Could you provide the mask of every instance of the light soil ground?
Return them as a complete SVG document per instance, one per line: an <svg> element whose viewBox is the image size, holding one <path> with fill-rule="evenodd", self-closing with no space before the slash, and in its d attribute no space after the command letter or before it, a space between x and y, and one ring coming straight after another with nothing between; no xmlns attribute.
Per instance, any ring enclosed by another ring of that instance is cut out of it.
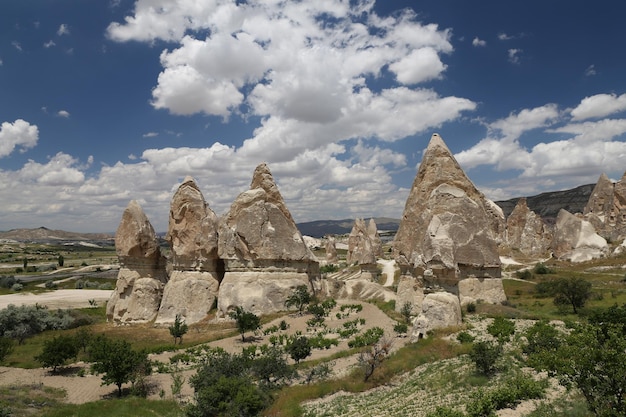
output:
<svg viewBox="0 0 626 417"><path fill-rule="evenodd" d="M114 385L102 386L100 376L89 375L89 364L77 363L68 366L67 371L60 375L53 375L46 369L27 369L0 367L0 385L44 385L63 389L67 392L66 402L77 404L99 400L116 395L117 389ZM111 291L95 290L58 290L53 292L38 294L13 294L6 296L0 296L0 308L4 308L9 304L46 305L50 308L66 308L89 305L88 299L97 299L99 303L107 301ZM362 331L377 326L383 328L388 337L396 337L393 329L395 322L371 304L349 300L339 300L337 308L324 320L329 328L341 328L344 322L358 318L366 319ZM220 347L231 353L240 353L242 348L246 346L268 344L270 335L264 336L261 332L246 334L246 342L242 342L240 335L216 341L208 345L215 347ZM154 399L161 399L161 389L166 399L171 397L172 378L170 374L154 374L148 377L148 381L153 388L150 397ZM312 315L291 314L266 324L263 329L279 324L283 318L289 325L286 334L293 334L300 330L305 336L307 332L306 322ZM335 360L333 368L333 377L341 377L350 371L357 361L356 355ZM309 359L316 359L330 356L342 350L348 349L347 340L341 340L338 346L325 350L314 350ZM351 313L347 318L339 319L335 316L342 304L356 304L362 304L363 310L358 313ZM188 383L189 379L196 371L186 370L182 372L186 380L181 393L183 398L192 396L193 392ZM151 355L151 359L169 363L169 358L178 352L168 352L156 355ZM394 350L406 344L407 338L394 338ZM85 368L85 376L81 377L77 376L78 368Z"/></svg>

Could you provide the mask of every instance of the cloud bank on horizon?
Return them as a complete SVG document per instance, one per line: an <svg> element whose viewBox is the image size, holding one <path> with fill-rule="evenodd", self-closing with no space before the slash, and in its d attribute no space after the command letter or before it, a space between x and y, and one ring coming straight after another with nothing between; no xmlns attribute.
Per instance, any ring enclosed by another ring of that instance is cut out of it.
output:
<svg viewBox="0 0 626 417"><path fill-rule="evenodd" d="M373 1L306 0L293 2L251 0L246 2L218 0L136 0L119 20L108 21L99 41L104 58L113 51L134 48L158 55L158 73L150 89L141 92L154 118L208 125L183 145L175 134L146 119L135 128L140 154L111 136L109 146L118 152L104 157L91 150L89 137L77 138L73 146L55 149L48 137L55 125L62 133L66 123L80 123L80 103L35 103L40 116L0 120L0 229L45 226L83 231L113 231L129 199L138 199L157 230L166 230L170 197L186 174L195 177L211 208L222 215L239 192L247 189L255 165L267 162L296 221L363 216L400 216L421 155L430 135L438 130L477 187L494 200L593 183L603 171L618 180L626 167L626 94L614 89L562 100L558 97L530 106L490 104L501 108L500 118L482 112L486 97L474 97L456 85L470 81L452 77L462 61L455 61L458 47L465 55L500 48L502 65L519 72L533 50L509 44L529 35L467 33L466 39L455 36L455 29L425 21L414 9L383 10ZM57 29L37 50L63 49L64 56L81 54L80 46L68 43L81 29L64 22L53 22ZM235 140L209 136L216 125L250 133ZM28 43L13 39L12 57L21 58ZM579 70L581 77L594 77L598 69L590 62ZM0 76L9 59L0 48ZM36 122L45 115L51 122Z"/></svg>

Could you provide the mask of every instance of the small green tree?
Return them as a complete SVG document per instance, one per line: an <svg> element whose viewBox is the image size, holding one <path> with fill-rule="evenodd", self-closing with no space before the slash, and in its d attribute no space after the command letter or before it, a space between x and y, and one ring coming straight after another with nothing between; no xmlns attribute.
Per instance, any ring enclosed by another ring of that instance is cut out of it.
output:
<svg viewBox="0 0 626 417"><path fill-rule="evenodd" d="M288 308L295 307L298 309L298 313L301 314L305 308L312 301L312 297L308 290L307 285L298 285L295 289L292 295L287 298L285 302L285 307Z"/></svg>
<svg viewBox="0 0 626 417"><path fill-rule="evenodd" d="M483 375L488 376L493 375L497 369L497 362L501 356L503 351L502 345L498 344L493 344L485 341L481 341L473 345L469 355L476 367L477 372Z"/></svg>
<svg viewBox="0 0 626 417"><path fill-rule="evenodd" d="M241 355L230 354L222 350L214 350L209 352L195 375L191 377L189 381L195 392L195 402L189 405L185 412L188 417L225 416L257 416L268 403L268 396L254 382L250 376L248 368L251 360Z"/></svg>
<svg viewBox="0 0 626 417"><path fill-rule="evenodd" d="M64 259L63 255L59 255L58 258L58 263L59 267L63 267L64 265Z"/></svg>
<svg viewBox="0 0 626 417"><path fill-rule="evenodd" d="M410 323L413 309L413 305L411 302L407 301L402 306L400 310L400 313L404 319L406 323Z"/></svg>
<svg viewBox="0 0 626 417"><path fill-rule="evenodd" d="M298 364L300 360L303 360L311 354L311 347L310 342L308 338L304 336L300 336L295 339L287 345L286 349L292 359Z"/></svg>
<svg viewBox="0 0 626 417"><path fill-rule="evenodd" d="M146 352L133 350L129 342L125 340L113 340L109 339L104 336L100 336L93 339L90 349L90 356L93 362L91 369L97 373L102 373L103 385L115 384L118 389L118 397L122 396L122 384L129 382L134 382L144 374L149 373L151 368L147 356Z"/></svg>
<svg viewBox="0 0 626 417"><path fill-rule="evenodd" d="M241 335L243 343L245 341L245 332L250 331L256 330L260 328L260 318L254 314L250 312L245 311L241 306L237 306L234 311L229 312L229 317L236 321L237 328Z"/></svg>
<svg viewBox="0 0 626 417"><path fill-rule="evenodd" d="M175 317L175 320L172 326L169 326L169 333L173 336L174 340L175 345L178 339L180 345L182 343L182 339L184 334L186 334L188 330L188 326L181 317L178 313Z"/></svg>
<svg viewBox="0 0 626 417"><path fill-rule="evenodd" d="M41 363L43 367L51 367L52 371L56 373L58 367L64 365L67 360L74 358L78 355L79 348L74 337L61 335L45 341L44 344L43 351L34 358Z"/></svg>
<svg viewBox="0 0 626 417"><path fill-rule="evenodd" d="M578 309L583 308L586 302L591 296L592 284L581 277L571 277L559 279L555 282L553 289L555 297L553 301L556 306L572 306L574 314L578 314Z"/></svg>

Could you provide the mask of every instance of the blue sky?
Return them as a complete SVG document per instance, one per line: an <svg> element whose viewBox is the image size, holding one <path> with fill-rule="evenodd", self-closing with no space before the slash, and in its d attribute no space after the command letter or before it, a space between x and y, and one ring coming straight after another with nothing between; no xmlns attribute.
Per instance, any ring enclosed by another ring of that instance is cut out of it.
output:
<svg viewBox="0 0 626 417"><path fill-rule="evenodd" d="M618 181L626 168L626 3L611 1L533 0L522 2L447 0L403 1L337 1L111 0L92 2L81 0L6 0L0 7L0 230L38 226L78 231L115 231L127 202L137 199L158 231L166 230L171 196L186 175L194 176L211 208L219 215L224 214L237 194L248 188L255 165L267 162L296 222L375 216L400 217L423 152L433 132L440 133L472 181L493 201L593 183L603 172Z"/></svg>

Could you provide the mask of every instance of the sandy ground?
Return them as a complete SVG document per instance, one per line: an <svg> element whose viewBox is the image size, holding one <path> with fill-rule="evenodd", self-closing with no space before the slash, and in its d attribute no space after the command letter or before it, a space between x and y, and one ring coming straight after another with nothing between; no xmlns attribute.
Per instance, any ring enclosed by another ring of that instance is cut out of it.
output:
<svg viewBox="0 0 626 417"><path fill-rule="evenodd" d="M117 389L114 385L102 386L101 377L89 374L89 365L81 362L69 365L58 375L53 375L46 369L27 369L0 367L0 385L42 385L65 389L67 394L66 401L77 404L99 400L116 395ZM396 337L393 328L395 322L371 304L349 300L339 300L337 307L325 321L328 327L332 329L341 328L344 322L357 318L364 318L366 322L362 328L362 332L371 327L378 326L383 328L387 336L394 338L394 349L399 349L409 339ZM52 292L35 295L30 293L0 296L0 309L9 304L33 304L37 303L53 308L64 308L89 305L87 300L94 299L105 303L112 291L94 290L59 290ZM246 343L242 342L240 335L210 343L209 345L222 348L232 353L239 353L244 346L268 344L270 335L264 336L261 331L256 334L246 334ZM171 398L172 378L170 374L154 374L148 377L148 382L152 388L150 397L156 399L161 398L161 393L167 398ZM264 329L277 325L284 319L289 323L288 335L300 331L306 335L307 329L306 321L312 316L292 314L275 320L263 326ZM333 377L344 376L356 363L356 356L335 360ZM341 304L356 304L362 304L363 310L358 313L352 313L346 318L339 319L335 316ZM342 340L337 347L326 350L314 350L312 355L306 359L315 359L329 356L341 350L347 349L347 340ZM182 392L182 397L190 397L193 392L187 381L196 372L190 369L183 371L185 382ZM178 352L168 352L156 355L151 355L151 359L169 363L169 358ZM85 376L80 377L76 374L80 368L85 368ZM122 388L128 388L127 383Z"/></svg>
<svg viewBox="0 0 626 417"><path fill-rule="evenodd" d="M71 289L62 289L53 291L35 294L29 292L9 294L0 296L0 309L4 309L11 304L18 306L23 305L33 305L37 304L51 308L82 308L90 306L89 300L95 300L98 306L106 303L112 294L112 290Z"/></svg>

